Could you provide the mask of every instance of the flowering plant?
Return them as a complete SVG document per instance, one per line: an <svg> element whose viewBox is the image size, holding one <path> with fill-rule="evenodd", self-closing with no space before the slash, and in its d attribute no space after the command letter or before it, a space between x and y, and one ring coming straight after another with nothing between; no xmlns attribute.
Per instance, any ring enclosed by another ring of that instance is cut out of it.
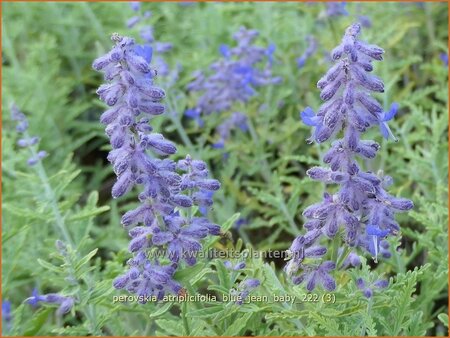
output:
<svg viewBox="0 0 450 338"><path fill-rule="evenodd" d="M339 189L335 194L325 193L322 201L310 206L304 210L303 215L308 221L303 225L308 232L297 237L289 250L292 257L285 269L296 285L305 282L307 290L312 291L319 282L328 291L336 289L336 283L328 272L340 267L351 251L360 248L369 253L377 261L378 253L383 250L387 251L389 244L384 238L399 234L400 228L394 217L395 213L410 210L413 206L412 201L390 195L384 189L393 182L389 176L379 176L369 171L362 170L355 158L373 159L380 147L375 141L361 139L361 134L374 126L378 125L384 138L394 137L387 124L396 114L398 106L394 103L389 112L384 112L382 107L369 92L384 92L383 81L369 73L373 70L372 60L382 60L383 49L377 46L368 44L358 39L361 28L359 24L353 24L347 29L340 45L332 51L332 57L335 63L318 82L317 86L321 91L320 97L325 102L319 109L316 115L310 106L301 112L301 118L306 125L313 127L313 132L308 142L322 143L334 138L342 131L343 137L333 141L331 149L324 155L323 160L331 168L315 167L308 170L307 174L311 179L330 184L339 184ZM339 255L335 252L333 261L322 261L329 249L318 244L323 237L331 239L342 239L343 249Z"/></svg>
<svg viewBox="0 0 450 338"><path fill-rule="evenodd" d="M196 217L192 206L209 207L213 204L210 193L219 189L221 184L216 180L207 178L208 171L204 162L192 159L189 155L184 159L176 162L166 158L160 159L154 155L166 156L176 153L176 147L161 134L155 133L149 123L150 119L164 113L164 107L160 102L165 95L164 91L153 84L156 72L150 68L152 48L136 45L133 39L114 34L111 39L116 43L111 51L94 61L93 68L104 73L107 84L101 85L97 92L101 99L110 107L100 118L101 122L107 125L106 132L111 142L112 149L108 156L118 178L112 189L112 197L117 198L123 196L137 185L143 186L139 196L140 206L123 214L122 223L132 239L128 248L134 257L127 262L130 268L125 274L115 278L114 286L119 289L124 288L141 296L163 298L166 292L178 293L182 287L172 277L183 260L190 266L196 263L195 255L201 249L200 240L209 235L220 235L220 227L212 223L205 217ZM163 250L168 253L163 261L151 257L154 250Z"/></svg>

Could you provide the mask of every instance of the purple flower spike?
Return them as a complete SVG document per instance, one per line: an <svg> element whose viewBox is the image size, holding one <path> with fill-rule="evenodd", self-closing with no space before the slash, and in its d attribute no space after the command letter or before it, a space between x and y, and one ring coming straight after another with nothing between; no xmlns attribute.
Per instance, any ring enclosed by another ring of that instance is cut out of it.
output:
<svg viewBox="0 0 450 338"><path fill-rule="evenodd" d="M394 118L398 111L399 107L398 103L393 102L388 112L383 113L383 115L380 121L380 130L383 137L387 139L392 138L394 141L398 141L396 137L394 136L386 122L390 121Z"/></svg>
<svg viewBox="0 0 450 338"><path fill-rule="evenodd" d="M359 40L361 29L360 24L352 24L346 31L341 43L331 53L334 64L316 85L321 91L320 97L324 102L316 112L309 106L299 114L304 124L313 128L312 136L307 141L321 143L332 139L332 146L325 154L322 161L330 167L313 167L306 171L309 178L328 184L338 184L339 190L333 194L325 193L322 201L307 207L304 211L306 233L295 238L288 252L290 259L285 268L287 275L291 277L295 285L304 283L307 290L311 291L320 284L325 290L332 290L337 286L330 272L335 269L334 262L324 260L328 258L327 247L321 244L325 239L342 238L339 257L345 252L352 251L338 269L361 266L360 251L369 253L377 263L378 255L384 258L390 258L388 236L398 235L400 228L395 219L395 213L407 211L413 208L413 201L392 196L384 190L392 183L392 178L385 176L379 177L371 172L362 170L356 159L360 156L364 159L373 159L381 147L374 141L361 139L362 134L369 128L379 126L384 137L394 138L387 124L397 114L399 107L398 103L393 103L388 111L384 112L382 107L370 92L383 92L384 86L380 79L370 74L373 69L371 62L382 60L383 49L377 46L368 44ZM368 298L372 297L372 289L361 279L356 283Z"/></svg>
<svg viewBox="0 0 450 338"><path fill-rule="evenodd" d="M181 210L189 209L196 205L203 209L205 215L213 203L213 193L221 187L219 181L208 178L208 170L205 162L193 159L189 156L176 162L167 157L177 152L176 146L161 134L155 133L149 124L150 118L164 113L164 106L160 103L165 96L165 92L153 84L155 72L149 63L152 59L152 47L136 45L133 39L114 34L112 38L115 44L110 52L94 61L93 68L104 73L107 84L102 85L97 92L109 108L100 118L101 122L106 125L106 133L113 147L108 156L118 179L112 188L112 198L118 198L139 187L138 197L140 205L124 214L122 218L122 223L131 238L128 250L133 256L128 262L130 269L115 279L112 285L117 289L125 289L129 292L141 296L163 298L166 293L178 293L182 288L172 277L183 261L190 266L196 263L196 256L202 248L201 240L208 236L220 236L220 227L204 217L196 217L192 212L186 217ZM158 249L168 254L161 262L149 254L153 249ZM70 310L72 304L68 301L62 301L58 311L62 314Z"/></svg>

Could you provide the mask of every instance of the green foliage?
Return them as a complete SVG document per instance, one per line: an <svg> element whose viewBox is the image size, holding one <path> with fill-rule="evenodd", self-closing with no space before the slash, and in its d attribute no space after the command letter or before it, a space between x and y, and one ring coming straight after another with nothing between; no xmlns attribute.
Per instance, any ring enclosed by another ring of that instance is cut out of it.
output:
<svg viewBox="0 0 450 338"><path fill-rule="evenodd" d="M178 144L178 158L188 154L208 162L212 176L220 180L223 187L215 196L211 218L222 227L222 236L204 240L203 251L235 252L234 257L201 257L196 265L179 270L175 276L189 295L215 296L201 302L150 302L144 305L129 301L115 301L115 297L127 295L112 288L112 280L121 273L128 258L126 233L120 225L120 216L138 203L133 195L113 201L109 195L115 178L106 157L109 146L98 118L103 108L94 93L102 79L90 69L92 61L111 47L109 36L113 31L139 39L138 28L127 29L124 22L134 14L126 3L2 3L2 95L2 288L3 300L11 300L13 320L10 326L3 323L3 335L22 335L221 336L247 335L262 336L353 336L448 335L448 71L440 59L440 53L447 53L448 27L448 4L348 3L349 16L324 18L324 3L201 3L186 5L175 3L142 3L144 10L151 10L156 39L173 43L173 50L165 55L170 67L183 66L178 81L166 90L169 113L152 121L153 128ZM385 93L378 96L386 109L395 100L401 107L390 128L399 139L398 144L382 140L377 129L366 136L382 143L378 158L361 164L365 170L382 171L395 179L390 193L414 200L414 211L398 217L402 236L391 240L392 258L375 263L371 257L365 257L362 267L336 271L337 290L331 293L318 289L309 294L303 284L295 287L283 271L284 259L264 256L271 251L286 250L294 238L303 231L302 210L319 200L326 188L305 176L307 168L320 164L325 147L305 143L311 131L299 121L298 112L307 106L319 106L319 93L315 84L330 65L325 55L338 43L343 31L359 14L371 17L372 27L363 29L363 39L385 48L385 61L376 65L375 73L386 82ZM222 43L233 45L232 35L242 25L259 30L258 45L276 44L274 74L283 78L283 84L264 88L247 104L238 104L228 112L207 116L203 128L183 116L183 111L195 105L198 96L185 91L194 70L203 69L219 57L218 48ZM30 135L40 136L39 148L50 154L33 168L26 165L31 150L19 148L14 125L9 116L12 101L28 116ZM45 304L35 309L23 302L36 286L41 293L57 292L75 298L75 307L62 318L55 315L56 305ZM250 131L235 130L223 150L210 146L217 140L216 127L235 110L247 114ZM262 285L251 292L255 300L241 305L223 298L238 289L242 280L257 277ZM381 278L389 279L389 286L367 300L354 282L359 277L372 282ZM312 35L318 40L318 51L299 70L295 61L307 47L305 36ZM223 261L246 262L245 269L229 271ZM64 242L65 250L55 247L56 240Z"/></svg>

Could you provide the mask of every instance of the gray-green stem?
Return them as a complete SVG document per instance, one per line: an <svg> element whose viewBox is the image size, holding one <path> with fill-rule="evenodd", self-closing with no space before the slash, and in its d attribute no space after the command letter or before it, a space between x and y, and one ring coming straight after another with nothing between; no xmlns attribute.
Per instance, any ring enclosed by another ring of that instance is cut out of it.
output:
<svg viewBox="0 0 450 338"><path fill-rule="evenodd" d="M38 175L44 188L48 201L50 201L52 210L55 220L55 229L57 233L59 232L67 243L74 249L76 248L73 240L65 224L64 217L62 216L57 203L57 199L55 194L49 182L48 176L43 165L41 161L38 161L35 166ZM93 305L87 305L87 310L85 314L91 325L91 332L96 333L97 329L96 330L95 310ZM91 275L86 273L86 283L89 290L92 290L93 281ZM36 146L32 146L28 148L30 149L31 156L37 156ZM78 289L78 297L81 301L82 294L81 293L81 289ZM24 133L25 138L29 138L28 133Z"/></svg>

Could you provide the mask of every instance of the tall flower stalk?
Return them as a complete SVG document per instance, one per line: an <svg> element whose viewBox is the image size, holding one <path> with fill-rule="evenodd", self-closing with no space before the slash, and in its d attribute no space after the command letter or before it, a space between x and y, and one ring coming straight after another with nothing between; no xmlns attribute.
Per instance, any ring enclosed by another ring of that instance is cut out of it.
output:
<svg viewBox="0 0 450 338"><path fill-rule="evenodd" d="M29 123L27 117L19 109L15 104L11 104L11 119L16 122L16 132L22 137L16 142L19 147L28 149L30 156L27 161L28 165L34 168L43 186L46 198L50 204L54 219L53 223L56 232L61 235L63 241L58 240L57 243L61 243L60 246L67 245L71 248L75 248L76 246L58 204L58 199L54 190L50 183L47 172L41 160L47 156L47 152L42 150L38 151L38 146L40 138L36 136L30 136L28 132ZM70 312L74 306L76 302L80 302L82 298L81 288L79 288L76 297L63 295L58 293L52 293L40 295L37 289L33 290L32 296L24 300L34 308L40 303L56 304L60 306L56 312L57 316L60 317ZM97 332L96 325L96 317L93 305L85 304L85 314L89 323L89 328L93 333ZM92 289L93 285L92 276L87 272L84 280L88 289ZM80 285L78 279L72 278L73 282Z"/></svg>
<svg viewBox="0 0 450 338"><path fill-rule="evenodd" d="M376 262L379 253L387 250L388 243L384 238L399 234L400 228L395 219L395 213L413 209L412 201L387 194L385 188L393 182L391 178L362 170L355 158L373 159L380 147L375 141L361 139L361 135L371 127L377 126L385 138L394 138L386 122L393 118L398 109L398 104L393 104L388 112L384 112L382 107L370 92L384 93L384 84L380 79L370 74L373 60L381 61L384 51L380 47L357 40L361 29L360 24L353 24L347 29L340 45L332 51L332 59L336 62L318 82L317 86L321 91L320 97L324 102L316 114L309 106L301 114L301 118L306 125L313 127L313 132L309 142L321 143L334 138L331 148L324 156L322 161L330 167L313 167L307 171L309 178L329 184L336 184L340 187L336 193L325 192L322 201L308 207L302 214L307 220L304 226L307 232L297 237L289 250L291 258L285 269L296 285L305 282L307 290L313 290L319 283L327 290L335 290L336 284L330 272L337 269L351 251L362 250L369 253ZM334 247L330 255L331 260L325 260L328 248L320 244L322 238L333 239ZM342 139L335 139L338 135L342 135ZM339 251L337 245L343 247Z"/></svg>
<svg viewBox="0 0 450 338"><path fill-rule="evenodd" d="M116 44L110 52L94 61L93 68L104 73L105 80L109 83L100 86L97 92L100 97L110 108L101 115L100 121L106 125L106 133L110 140L112 149L108 156L118 178L111 191L114 199L126 194L136 186L140 187L139 206L123 215L122 224L129 232L130 238L129 251L133 256L128 262L129 270L114 280L113 285L118 289L125 289L140 296L143 303L150 297L163 298L166 293L178 293L183 287L172 277L183 261L188 265L196 264L196 255L202 247L199 241L209 235L219 235L220 227L210 222L207 218L195 216L194 205L203 208L210 208L213 202L211 193L220 188L220 183L216 180L208 178L208 171L204 162L192 159L189 155L184 159L175 162L167 157L177 152L175 145L153 130L149 123L152 118L164 113L165 108L160 102L165 96L164 91L152 84L157 72L149 67L153 50L149 47L136 45L133 39L113 34L112 39Z"/></svg>

